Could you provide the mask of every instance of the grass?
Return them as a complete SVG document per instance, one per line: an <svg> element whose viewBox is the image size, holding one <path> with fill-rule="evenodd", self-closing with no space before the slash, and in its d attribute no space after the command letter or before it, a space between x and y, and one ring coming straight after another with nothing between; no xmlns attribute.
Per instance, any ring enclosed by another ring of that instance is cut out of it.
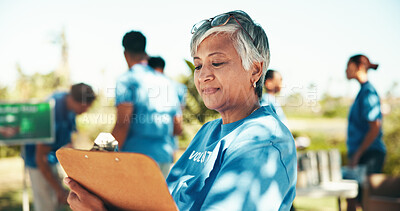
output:
<svg viewBox="0 0 400 211"><path fill-rule="evenodd" d="M314 198L306 197L296 197L294 204L296 211L337 211L338 209L338 205L337 198L333 197ZM341 200L342 211L346 207L346 203L345 200Z"/></svg>
<svg viewBox="0 0 400 211"><path fill-rule="evenodd" d="M19 157L12 157L10 158L4 158L0 159L0 170L1 168L0 175L0 210L11 210L9 211L18 210L22 210L22 203L23 181L23 160ZM28 192L30 204L30 208L33 209L32 203L33 199L29 186L28 188Z"/></svg>
<svg viewBox="0 0 400 211"><path fill-rule="evenodd" d="M18 211L22 210L22 189L17 189L19 190L9 190L0 194L0 210L14 211ZM29 198L30 204L30 210L33 210L32 197L31 193Z"/></svg>

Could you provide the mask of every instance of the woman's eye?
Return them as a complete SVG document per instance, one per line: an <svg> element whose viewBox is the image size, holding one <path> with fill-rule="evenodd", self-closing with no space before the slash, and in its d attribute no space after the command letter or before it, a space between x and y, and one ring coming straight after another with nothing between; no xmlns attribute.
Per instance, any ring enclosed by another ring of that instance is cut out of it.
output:
<svg viewBox="0 0 400 211"><path fill-rule="evenodd" d="M224 62L220 62L222 63L212 63L212 65L216 67L220 66L224 64Z"/></svg>
<svg viewBox="0 0 400 211"><path fill-rule="evenodd" d="M195 66L195 70L200 70L202 67L202 65L197 65L199 66Z"/></svg>

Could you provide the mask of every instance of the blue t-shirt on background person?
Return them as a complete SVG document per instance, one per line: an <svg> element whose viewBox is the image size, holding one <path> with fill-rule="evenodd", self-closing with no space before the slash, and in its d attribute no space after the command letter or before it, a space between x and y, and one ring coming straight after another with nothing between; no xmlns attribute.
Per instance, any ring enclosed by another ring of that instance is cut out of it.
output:
<svg viewBox="0 0 400 211"><path fill-rule="evenodd" d="M54 112L55 114L55 122L54 120L55 128L55 138L54 143L50 144L46 144L52 149L48 156L48 161L50 164L54 164L58 162L55 153L58 149L70 143L71 141L71 136L74 131L76 131L76 123L75 119L76 115L74 111L68 110L67 105L66 99L68 94L67 92L55 92L49 99L49 100L53 99L55 102ZM36 161L36 144L26 144L25 147L25 155L22 155L25 161L25 165L32 168L37 168Z"/></svg>
<svg viewBox="0 0 400 211"><path fill-rule="evenodd" d="M351 107L348 119L347 145L348 149L348 154L351 155L355 153L362 143L365 137L369 130L369 122L375 121L377 120L382 121L382 116L379 96L372 84L367 81L367 82L361 85L361 88L352 106ZM386 148L382 139L382 127L381 125L378 135L373 142L368 148L367 151L374 150L380 151L386 153Z"/></svg>
<svg viewBox="0 0 400 211"><path fill-rule="evenodd" d="M171 81L175 84L175 87L177 92L178 98L181 108L181 113L178 113L178 115L183 115L183 111L182 111L186 105L186 101L187 89L186 85L175 81ZM171 137L172 145L173 145L175 150L179 149L178 148L178 139L176 136L172 135Z"/></svg>
<svg viewBox="0 0 400 211"><path fill-rule="evenodd" d="M260 105L263 106L270 105L274 110L282 122L286 125L287 125L287 120L285 115L281 106L277 101L275 97L275 96L272 95L268 93L266 93L262 95L262 100L261 98Z"/></svg>
<svg viewBox="0 0 400 211"><path fill-rule="evenodd" d="M175 86L167 77L146 65L140 64L136 64L130 70L118 78L116 88L116 106L123 103L131 103L133 106L133 112L130 123L130 127L124 144L120 151L141 153L149 156L159 163L171 163L174 147L171 143L171 137L173 133L173 117L181 112L179 102Z"/></svg>
<svg viewBox="0 0 400 211"><path fill-rule="evenodd" d="M174 81L176 88L178 96L178 100L179 100L181 106L184 107L186 105L186 101L187 89L186 85L178 82Z"/></svg>
<svg viewBox="0 0 400 211"><path fill-rule="evenodd" d="M292 135L285 125L280 121L270 106L260 108L244 119L228 124L222 124L222 120L218 119L207 123L200 129L184 153L171 170L167 178L167 183L172 196L180 210L289 210L295 195L297 161L296 154L296 149Z"/></svg>

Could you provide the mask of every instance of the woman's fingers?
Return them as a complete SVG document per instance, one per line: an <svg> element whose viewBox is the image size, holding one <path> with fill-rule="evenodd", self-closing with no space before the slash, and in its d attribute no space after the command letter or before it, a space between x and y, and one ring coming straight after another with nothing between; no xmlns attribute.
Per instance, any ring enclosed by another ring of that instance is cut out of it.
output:
<svg viewBox="0 0 400 211"><path fill-rule="evenodd" d="M69 207L73 210L77 210L74 208L75 202L79 202L79 198L78 197L75 193L71 191L68 196L67 201L67 203L71 206Z"/></svg>
<svg viewBox="0 0 400 211"><path fill-rule="evenodd" d="M68 177L66 177L65 179L64 177L64 182L70 189L71 190L68 197L67 201L70 206L72 210L97 210L101 211L102 210L106 210L102 201L96 196L90 193L80 185L80 184Z"/></svg>
<svg viewBox="0 0 400 211"><path fill-rule="evenodd" d="M89 193L81 186L75 181L68 177L66 177L65 179L64 177L64 182L70 189L78 199L79 200L81 200L81 197Z"/></svg>

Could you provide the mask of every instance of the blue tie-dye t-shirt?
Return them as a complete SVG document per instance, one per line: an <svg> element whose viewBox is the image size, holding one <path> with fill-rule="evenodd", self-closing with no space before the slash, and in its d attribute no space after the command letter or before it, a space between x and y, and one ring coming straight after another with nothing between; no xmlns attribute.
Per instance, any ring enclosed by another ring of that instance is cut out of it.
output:
<svg viewBox="0 0 400 211"><path fill-rule="evenodd" d="M297 166L296 149L293 138L290 132L268 105L260 108L244 119L228 124L222 124L222 120L218 119L207 123L201 128L192 141L185 152L171 170L167 180L168 187L177 205L180 210L289 210L295 197L296 171Z"/></svg>
<svg viewBox="0 0 400 211"><path fill-rule="evenodd" d="M362 84L359 92L350 110L348 121L347 141L348 153L350 155L354 154L358 149L362 143L365 137L369 130L369 122L376 121L382 121L382 116L379 96L372 84L368 82ZM381 127L378 135L370 146L367 150L376 150L386 152L386 149L382 139L382 127Z"/></svg>
<svg viewBox="0 0 400 211"><path fill-rule="evenodd" d="M165 76L146 65L140 64L136 64L130 70L119 77L116 87L116 106L125 103L133 104L133 113L130 119L130 127L124 144L120 150L124 152L133 152L145 154L149 156L159 163L168 163L172 162L172 158L175 146L171 140L174 126L173 120L174 116L181 113L180 105L175 85Z"/></svg>

